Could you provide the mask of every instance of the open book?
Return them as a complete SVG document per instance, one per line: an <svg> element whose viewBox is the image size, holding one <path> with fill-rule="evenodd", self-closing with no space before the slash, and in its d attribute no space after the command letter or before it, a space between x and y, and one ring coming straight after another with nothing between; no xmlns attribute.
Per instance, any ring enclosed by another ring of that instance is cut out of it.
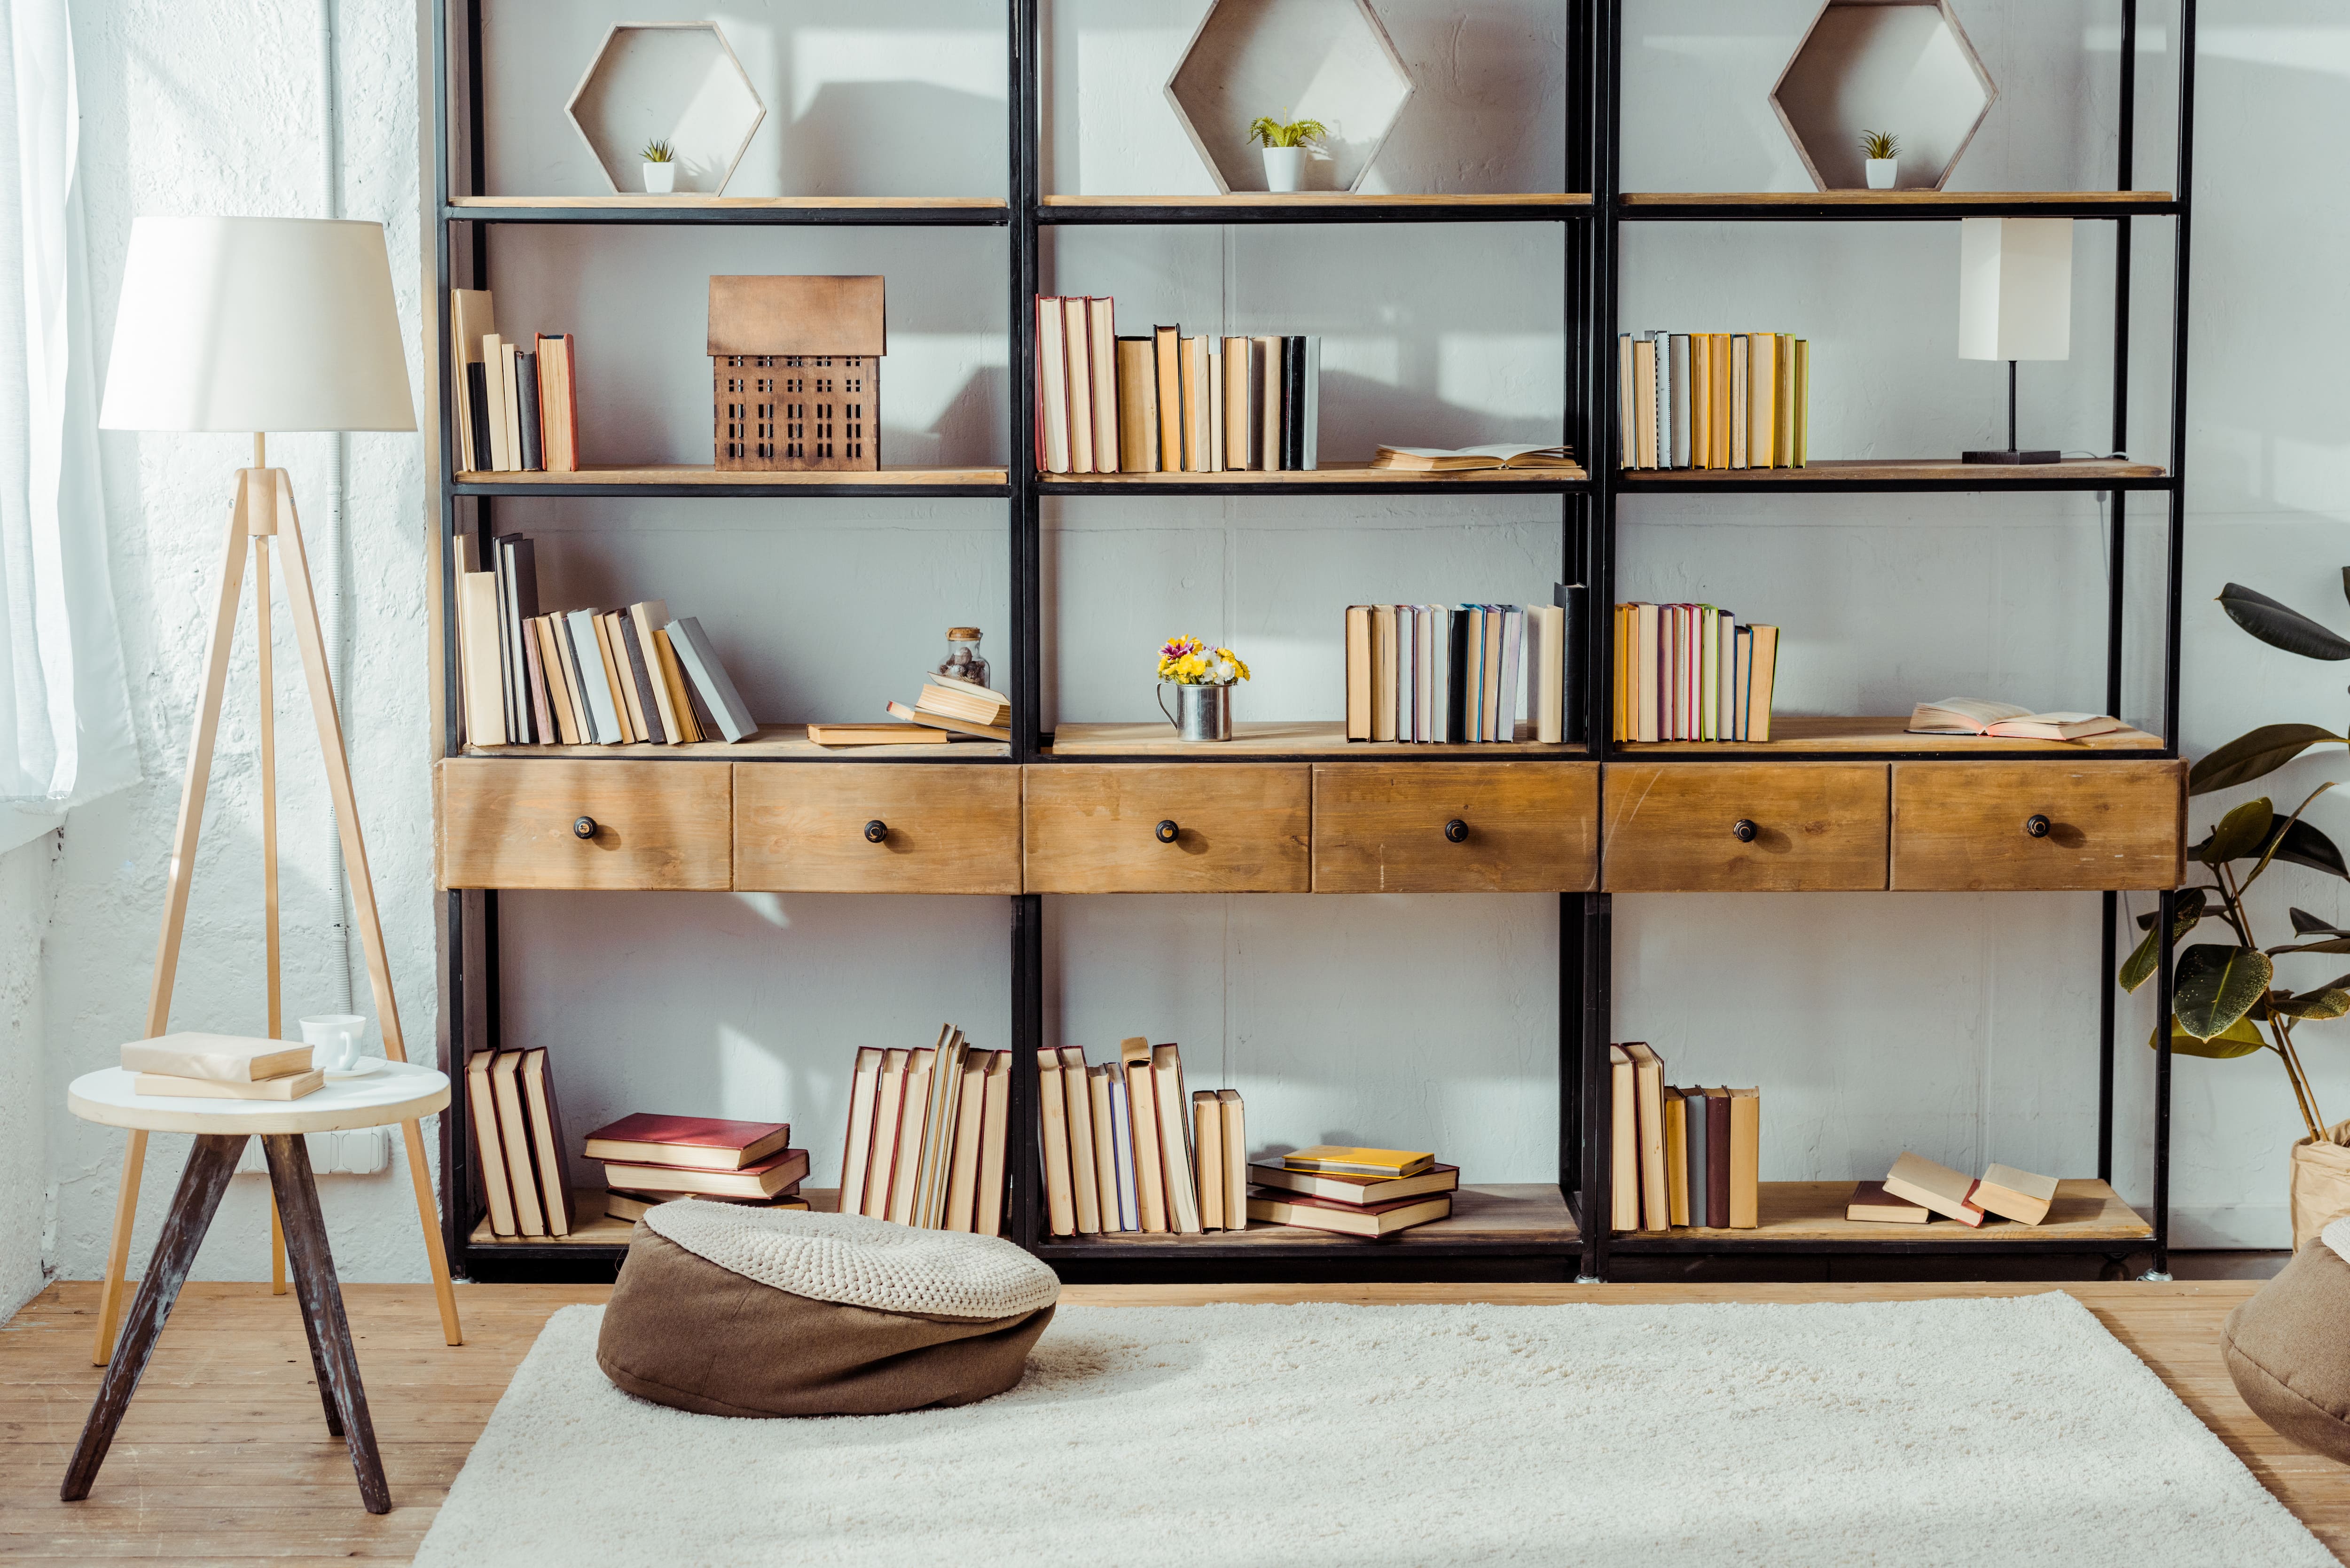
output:
<svg viewBox="0 0 2350 1568"><path fill-rule="evenodd" d="M1482 469L1549 470L1576 468L1569 449L1563 445L1530 446L1519 443L1504 442L1455 449L1439 449L1379 446L1371 467L1417 472L1451 472Z"/></svg>
<svg viewBox="0 0 2350 1568"><path fill-rule="evenodd" d="M1913 733L1978 735L1995 738L2050 740L2074 740L2126 728L2116 718L2076 711L2031 712L2020 707L1982 699L1951 698L1916 706L1907 729Z"/></svg>

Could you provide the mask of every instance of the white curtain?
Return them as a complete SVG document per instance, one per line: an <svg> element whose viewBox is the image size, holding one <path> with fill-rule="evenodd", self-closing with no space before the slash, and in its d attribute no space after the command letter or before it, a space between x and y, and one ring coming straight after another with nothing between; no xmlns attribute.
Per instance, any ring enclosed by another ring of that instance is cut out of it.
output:
<svg viewBox="0 0 2350 1568"><path fill-rule="evenodd" d="M78 119L67 0L0 0L7 11L6 59L0 71L0 126L14 129L13 156L0 152L0 600L6 617L0 641L0 852L55 826L65 808L133 783L139 765L110 587L95 431L95 393L79 204L74 187Z"/></svg>

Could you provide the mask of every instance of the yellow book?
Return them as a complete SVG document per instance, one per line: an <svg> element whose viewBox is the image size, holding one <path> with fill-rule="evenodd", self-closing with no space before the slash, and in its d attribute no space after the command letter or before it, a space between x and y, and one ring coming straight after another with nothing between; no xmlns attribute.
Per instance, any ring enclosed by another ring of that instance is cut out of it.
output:
<svg viewBox="0 0 2350 1568"><path fill-rule="evenodd" d="M1340 1146L1315 1146L1290 1152L1282 1158L1285 1168L1328 1174L1349 1174L1399 1178L1418 1174L1434 1164L1433 1153Z"/></svg>
<svg viewBox="0 0 2350 1568"><path fill-rule="evenodd" d="M1809 347L1807 339L1798 338L1794 341L1794 389L1792 409L1794 456L1793 466L1799 468L1807 467L1808 459Z"/></svg>
<svg viewBox="0 0 2350 1568"><path fill-rule="evenodd" d="M1781 333L1775 337L1773 361L1776 382L1774 400L1773 441L1773 467L1783 468L1797 467L1794 457L1795 397L1794 337Z"/></svg>
<svg viewBox="0 0 2350 1568"><path fill-rule="evenodd" d="M1709 334L1709 361L1708 380L1711 399L1710 434L1711 452L1711 467L1726 470L1731 467L1731 334Z"/></svg>
<svg viewBox="0 0 2350 1568"><path fill-rule="evenodd" d="M1690 375L1689 403L1690 425L1690 466L1700 469L1712 468L1711 334L1697 333L1690 336L1688 361Z"/></svg>

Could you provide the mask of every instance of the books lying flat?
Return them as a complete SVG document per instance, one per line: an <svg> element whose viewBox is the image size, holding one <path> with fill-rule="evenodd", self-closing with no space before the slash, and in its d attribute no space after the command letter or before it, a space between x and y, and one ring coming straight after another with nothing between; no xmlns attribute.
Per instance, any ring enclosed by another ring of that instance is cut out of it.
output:
<svg viewBox="0 0 2350 1568"><path fill-rule="evenodd" d="M1248 1219L1277 1225L1289 1225L1367 1238L1382 1237L1450 1216L1453 1199L1450 1193L1365 1206L1284 1192L1253 1191L1247 1200Z"/></svg>
<svg viewBox="0 0 2350 1568"><path fill-rule="evenodd" d="M844 746L943 743L951 739L948 731L930 725L908 722L877 723L811 723L806 726L807 738L812 743L826 746Z"/></svg>
<svg viewBox="0 0 2350 1568"><path fill-rule="evenodd" d="M1897 1160L1883 1183L1886 1192L1974 1228L1984 1224L1985 1211L1974 1201L1976 1182L1953 1169L1905 1150Z"/></svg>
<svg viewBox="0 0 2350 1568"><path fill-rule="evenodd" d="M1908 726L1908 732L1981 736L1991 738L2070 740L2121 730L2126 727L2113 717L2075 711L2031 712L2020 707L1982 699L1951 698L1916 706Z"/></svg>
<svg viewBox="0 0 2350 1568"><path fill-rule="evenodd" d="M760 1163L788 1145L790 1124L671 1116L639 1113L622 1117L588 1135L582 1153L597 1160L684 1167L711 1170L737 1170Z"/></svg>
<svg viewBox="0 0 2350 1568"><path fill-rule="evenodd" d="M912 724L920 724L960 734L1007 742L1012 739L1009 725L991 725L922 710L912 709L892 700L887 705L887 711L895 717Z"/></svg>
<svg viewBox="0 0 2350 1568"><path fill-rule="evenodd" d="M1434 1167L1433 1153L1340 1146L1315 1146L1292 1151L1283 1157L1282 1164L1288 1169L1316 1174L1362 1175L1391 1179L1414 1176Z"/></svg>
<svg viewBox="0 0 2350 1568"><path fill-rule="evenodd" d="M646 1193L608 1190L605 1196L606 1214L609 1218L634 1221L641 1219L646 1210L668 1202L683 1200L728 1202L742 1207L808 1210L811 1206L807 1199L792 1191L781 1192L772 1199L754 1199L702 1194L650 1192Z"/></svg>
<svg viewBox="0 0 2350 1568"><path fill-rule="evenodd" d="M120 1065L127 1071L224 1082L250 1083L308 1070L313 1066L312 1048L273 1040L202 1033L179 1033L124 1044L120 1049Z"/></svg>
<svg viewBox="0 0 2350 1568"><path fill-rule="evenodd" d="M1850 1221L1886 1223L1922 1224L1933 1219L1932 1212L1924 1206L1889 1194L1881 1181L1861 1181L1856 1184L1846 1209L1846 1219Z"/></svg>
<svg viewBox="0 0 2350 1568"><path fill-rule="evenodd" d="M1360 1207L1365 1207L1457 1190L1459 1183L1459 1167L1439 1163L1415 1175L1399 1178L1339 1173L1325 1174L1290 1169L1284 1166L1257 1164L1246 1167L1247 1181L1263 1188Z"/></svg>
<svg viewBox="0 0 2350 1568"><path fill-rule="evenodd" d="M1971 1195L1972 1200L1986 1212L2029 1225L2039 1225L2046 1217L2055 1199L2058 1180L1999 1164L1989 1166Z"/></svg>
<svg viewBox="0 0 2350 1568"><path fill-rule="evenodd" d="M1009 722L1011 705L1008 696L962 680L931 680L925 684L914 705L920 712L953 717L985 725L1003 725Z"/></svg>
<svg viewBox="0 0 2350 1568"><path fill-rule="evenodd" d="M808 1168L808 1154L803 1149L786 1149L761 1162L734 1170L706 1170L681 1167L605 1161L605 1179L608 1187L632 1191L644 1190L719 1196L772 1197L804 1179Z"/></svg>
<svg viewBox="0 0 2350 1568"><path fill-rule="evenodd" d="M1503 442L1454 449L1379 446L1370 467L1400 471L1438 472L1500 469L1521 470L1572 470L1577 467L1566 446L1534 446Z"/></svg>
<svg viewBox="0 0 2350 1568"><path fill-rule="evenodd" d="M276 1101L290 1101L309 1096L325 1085L324 1070L311 1069L256 1081L240 1081L193 1077L146 1072L136 1075L133 1092L147 1096Z"/></svg>

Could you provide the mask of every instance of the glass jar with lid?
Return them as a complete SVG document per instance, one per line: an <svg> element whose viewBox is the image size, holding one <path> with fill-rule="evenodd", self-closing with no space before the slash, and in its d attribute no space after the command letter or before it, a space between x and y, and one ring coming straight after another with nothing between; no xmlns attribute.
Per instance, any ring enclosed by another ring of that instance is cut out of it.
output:
<svg viewBox="0 0 2350 1568"><path fill-rule="evenodd" d="M990 665L981 651L982 630L972 627L953 627L947 629L947 655L935 669L938 674L992 688Z"/></svg>

